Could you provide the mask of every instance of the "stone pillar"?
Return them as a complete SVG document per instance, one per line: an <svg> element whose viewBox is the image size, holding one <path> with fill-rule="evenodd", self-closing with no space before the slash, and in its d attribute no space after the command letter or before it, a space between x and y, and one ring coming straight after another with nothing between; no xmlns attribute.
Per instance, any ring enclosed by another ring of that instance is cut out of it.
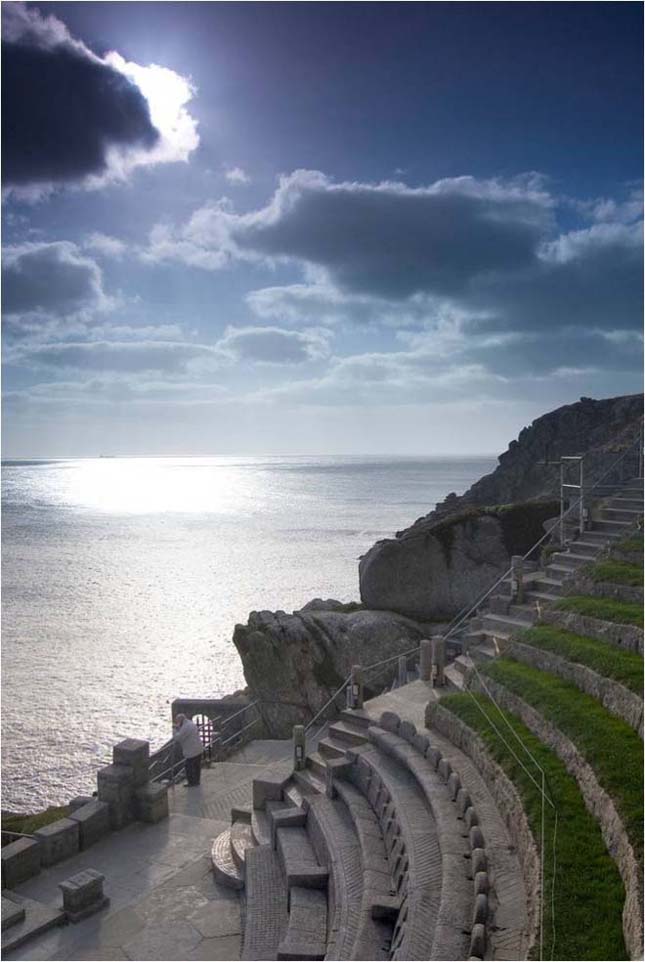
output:
<svg viewBox="0 0 645 962"><path fill-rule="evenodd" d="M401 655L398 659L398 686L401 687L407 684L407 660L405 656Z"/></svg>
<svg viewBox="0 0 645 962"><path fill-rule="evenodd" d="M294 725L293 730L294 771L299 771L303 770L305 766L306 744L305 730L303 725Z"/></svg>
<svg viewBox="0 0 645 962"><path fill-rule="evenodd" d="M358 665L354 665L351 670L350 693L350 707L354 709L362 709L364 702L364 692L362 667Z"/></svg>
<svg viewBox="0 0 645 962"><path fill-rule="evenodd" d="M420 643L420 679L427 682L432 680L432 644L430 640L424 639Z"/></svg>
<svg viewBox="0 0 645 962"><path fill-rule="evenodd" d="M524 596L523 569L524 560L522 556L516 555L511 558L511 597L515 604L523 604Z"/></svg>
<svg viewBox="0 0 645 962"><path fill-rule="evenodd" d="M443 636L437 635L432 638L433 648L433 660L436 671L435 674L435 685L438 687L443 687L445 683L445 677L444 673L445 667L445 642Z"/></svg>

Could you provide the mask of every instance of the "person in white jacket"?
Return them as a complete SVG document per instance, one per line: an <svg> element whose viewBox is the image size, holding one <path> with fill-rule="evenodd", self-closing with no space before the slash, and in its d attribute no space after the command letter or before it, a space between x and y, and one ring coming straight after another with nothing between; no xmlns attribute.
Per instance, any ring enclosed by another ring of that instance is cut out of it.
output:
<svg viewBox="0 0 645 962"><path fill-rule="evenodd" d="M183 714L177 714L175 722L175 731L172 738L180 744L185 761L187 784L193 786L200 784L201 768L201 757L204 750L197 725Z"/></svg>

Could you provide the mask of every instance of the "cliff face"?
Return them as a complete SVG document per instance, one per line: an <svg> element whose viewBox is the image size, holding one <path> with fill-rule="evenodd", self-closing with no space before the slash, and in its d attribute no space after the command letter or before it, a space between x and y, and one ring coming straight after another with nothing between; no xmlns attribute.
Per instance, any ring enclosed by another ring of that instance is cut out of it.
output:
<svg viewBox="0 0 645 962"><path fill-rule="evenodd" d="M643 413L643 394L599 400L586 398L543 415L521 431L518 437L499 458L499 464L495 471L479 480L461 497L452 494L422 521L445 516L470 506L508 504L532 499L559 496L559 466L545 462L558 461L561 456L585 454L585 477L592 478L602 473L637 436ZM626 459L633 470L636 464L636 456Z"/></svg>
<svg viewBox="0 0 645 962"><path fill-rule="evenodd" d="M362 557L359 568L361 600L372 609L385 608L423 619L452 617L477 598L509 565L512 554L524 554L544 533L543 522L560 512L553 496L559 497L559 464L550 464L564 455L585 455L585 478L596 478L636 439L642 419L643 394L596 401L588 398L543 415L522 431L500 458L497 469L474 484L462 497L451 494L435 510L392 538L378 542ZM626 471L636 472L637 447L626 461ZM512 512L483 510L483 506L514 505Z"/></svg>
<svg viewBox="0 0 645 962"><path fill-rule="evenodd" d="M471 509L446 519L435 519L417 523L395 538L377 542L360 561L359 570L361 597L364 603L374 609L385 608L401 612L411 617L423 619L451 618L467 605L472 603L509 567L512 554L524 554L544 533L543 523L557 513L557 505L554 501L534 502L494 509Z"/></svg>
<svg viewBox="0 0 645 962"><path fill-rule="evenodd" d="M307 723L320 710L349 674L353 664L369 665L415 647L424 635L420 626L399 615L384 611L348 610L349 606L316 600L293 614L282 612L251 612L247 625L236 625L233 640L243 663L245 677L254 697L260 700L260 710L270 737L289 737L294 724Z"/></svg>

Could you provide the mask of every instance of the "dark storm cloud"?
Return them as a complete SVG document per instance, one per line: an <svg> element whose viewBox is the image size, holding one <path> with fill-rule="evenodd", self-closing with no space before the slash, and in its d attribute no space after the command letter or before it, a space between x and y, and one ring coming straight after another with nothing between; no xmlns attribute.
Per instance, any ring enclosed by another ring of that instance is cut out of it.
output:
<svg viewBox="0 0 645 962"><path fill-rule="evenodd" d="M98 58L82 44L72 39L63 24L51 17L43 18L37 10L27 10L22 4L4 3L3 7L2 82L3 184L21 187L36 184L69 182L104 173L107 168L110 148L150 149L158 142L159 134L151 121L147 102L138 88L121 73Z"/></svg>
<svg viewBox="0 0 645 962"><path fill-rule="evenodd" d="M430 189L412 189L399 185L330 184L326 178L296 173L282 183L271 206L254 218L241 218L232 235L239 249L272 258L294 258L325 269L334 284L342 290L398 300L428 291L441 296L457 295L474 279L500 269L512 273L535 263L537 245L544 232L549 213L539 195L527 190L523 195L491 185L476 185L469 177L441 183Z"/></svg>
<svg viewBox="0 0 645 962"><path fill-rule="evenodd" d="M16 317L34 314L41 314L47 316L65 317L107 306L108 302L103 290L101 270L92 259L82 254L74 243L63 241L50 243L30 244L6 248L3 252L2 275L2 305L4 314Z"/></svg>

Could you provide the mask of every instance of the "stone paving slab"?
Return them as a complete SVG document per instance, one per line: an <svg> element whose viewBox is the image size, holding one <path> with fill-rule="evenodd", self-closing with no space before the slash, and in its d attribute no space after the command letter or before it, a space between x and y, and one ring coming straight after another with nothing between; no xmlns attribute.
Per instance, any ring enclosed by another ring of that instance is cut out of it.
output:
<svg viewBox="0 0 645 962"><path fill-rule="evenodd" d="M62 903L58 883L90 867L105 875L105 893L111 900L110 908L76 924L56 928L5 956L9 959L42 960L173 960L239 960L241 936L240 906L237 894L214 884L209 858L212 840L230 824L229 797L234 794L238 805L251 805L253 777L275 769L290 753L290 744L283 741L257 741L222 763L204 771L201 786L191 788L179 786L170 792L170 817L156 824L134 823L105 837L90 848L50 868L17 887L16 893L39 901L48 912Z"/></svg>

